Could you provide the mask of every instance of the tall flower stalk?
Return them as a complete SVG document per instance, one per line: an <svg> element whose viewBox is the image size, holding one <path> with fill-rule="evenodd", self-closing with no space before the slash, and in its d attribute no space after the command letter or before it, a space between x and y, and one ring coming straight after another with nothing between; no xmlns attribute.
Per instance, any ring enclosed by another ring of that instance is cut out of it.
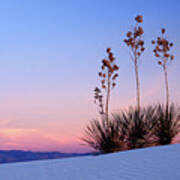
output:
<svg viewBox="0 0 180 180"><path fill-rule="evenodd" d="M170 50L173 45L173 43L168 41L165 36L165 33L166 31L163 27L161 30L161 35L159 38L158 36L156 41L152 40L152 44L156 45L153 51L156 58L157 56L158 60L159 58L158 63L161 67L162 66L164 74L165 85L166 93L166 106L168 110L170 97L169 92L168 75L167 68L169 64L174 58L174 56L168 52L170 51Z"/></svg>
<svg viewBox="0 0 180 180"><path fill-rule="evenodd" d="M101 80L101 85L102 91L100 88L96 87L94 91L95 91L95 97L94 95L95 100L95 104L98 100L100 109L100 114L104 116L105 114L105 118L108 122L109 116L109 109L110 95L111 91L116 85L115 81L118 76L119 75L115 72L120 68L115 63L115 59L113 53L111 52L111 48L107 48L106 52L107 50L108 57L107 59L103 59L102 62L101 70L98 74ZM104 90L106 95L105 96L105 108L104 110L103 95L102 90Z"/></svg>
<svg viewBox="0 0 180 180"><path fill-rule="evenodd" d="M139 72L139 60L141 55L144 51L145 50L144 45L144 41L142 40L142 36L144 32L142 27L139 24L143 22L143 17L139 15L135 17L136 24L132 31L127 32L126 37L127 37L124 41L126 44L130 49L130 55L132 60L134 64L135 73L136 81L136 90L137 106L137 110L140 111L140 89Z"/></svg>

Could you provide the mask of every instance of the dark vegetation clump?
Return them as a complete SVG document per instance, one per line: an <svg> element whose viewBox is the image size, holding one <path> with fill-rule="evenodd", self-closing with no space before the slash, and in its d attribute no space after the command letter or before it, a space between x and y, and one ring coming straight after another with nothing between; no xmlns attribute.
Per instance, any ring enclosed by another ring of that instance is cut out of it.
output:
<svg viewBox="0 0 180 180"><path fill-rule="evenodd" d="M179 109L177 109L173 104L169 107L167 108L162 105L158 105L156 108L156 120L154 124L155 124L154 128L154 132L153 132L156 138L156 140L157 144L162 145L166 145L171 143L173 139L180 131L180 116Z"/></svg>
<svg viewBox="0 0 180 180"><path fill-rule="evenodd" d="M108 153L121 151L125 149L124 145L125 145L124 141L126 136L126 132L123 132L121 128L122 128L118 123L120 122L116 121L117 122L110 120L108 124L107 124L105 119L104 119L101 121L95 120L91 121L89 125L86 127L85 132L85 137L83 138L83 142L84 141L90 146L101 153Z"/></svg>
<svg viewBox="0 0 180 180"><path fill-rule="evenodd" d="M178 109L177 110L173 104L167 111L165 106L159 104L159 105L150 106L143 108L139 111L135 108L131 108L127 111L123 111L117 114L112 115L111 119L107 123L105 119L103 119L100 121L96 119L90 122L90 124L86 127L85 132L85 136L83 139L87 144L96 150L101 153L108 153L121 151L133 149L149 147L153 146L170 144L175 136L180 132L180 117Z"/></svg>
<svg viewBox="0 0 180 180"><path fill-rule="evenodd" d="M126 126L126 135L127 133L126 140L126 145L128 149L133 149L147 147L151 145L152 143L151 141L152 133L151 131L153 127L153 123L155 116L155 109L150 106L146 108L144 108L139 111L136 109L130 108L127 112L123 112L119 115L116 116L115 120L120 122L119 123L125 128Z"/></svg>

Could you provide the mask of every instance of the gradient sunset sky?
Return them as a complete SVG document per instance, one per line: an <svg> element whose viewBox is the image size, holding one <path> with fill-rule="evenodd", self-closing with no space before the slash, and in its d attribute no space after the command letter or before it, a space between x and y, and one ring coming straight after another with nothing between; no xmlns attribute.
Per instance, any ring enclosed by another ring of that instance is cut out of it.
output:
<svg viewBox="0 0 180 180"><path fill-rule="evenodd" d="M18 149L40 151L82 152L90 150L85 146L81 146L82 143L80 139L83 135L83 130L88 122L93 118L98 116L97 108L93 101L93 91L94 87L100 84L97 74L100 69L101 61L106 55L106 48L111 47L120 68L120 75L118 81L118 87L113 91L111 108L112 112L116 112L131 105L135 105L135 81L133 65L129 56L129 51L123 41L127 31L132 29L135 16L141 14L144 18L143 26L146 52L142 55L142 61L140 67L140 73L142 100L142 104L146 105L165 101L164 82L162 70L152 52L151 40L156 38L160 33L161 28L165 27L167 31L166 36L175 44L171 51L175 55L175 59L169 67L169 76L170 94L171 98L175 103L179 103L180 99L180 0L125 0L60 0L2 0L0 6L0 123L0 149Z"/></svg>

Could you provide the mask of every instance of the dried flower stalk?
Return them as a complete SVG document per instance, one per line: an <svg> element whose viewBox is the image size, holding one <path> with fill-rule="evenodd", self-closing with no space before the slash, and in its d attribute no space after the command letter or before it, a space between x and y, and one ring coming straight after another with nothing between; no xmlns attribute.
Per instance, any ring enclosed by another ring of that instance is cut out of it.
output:
<svg viewBox="0 0 180 180"><path fill-rule="evenodd" d="M126 44L130 49L130 55L132 60L134 64L136 80L136 84L137 102L137 109L139 112L140 108L140 90L139 73L139 59L141 55L144 51L145 50L144 45L144 41L142 40L142 36L144 32L143 28L139 25L139 24L143 22L143 17L140 15L139 15L135 17L136 24L133 30L134 31L130 31L126 33L127 38L124 41Z"/></svg>
<svg viewBox="0 0 180 180"><path fill-rule="evenodd" d="M109 111L109 107L110 95L111 91L116 85L115 81L118 76L118 75L116 72L119 68L117 64L115 64L115 59L113 53L111 52L111 48L107 48L108 59L103 59L102 62L101 70L98 74L101 80L101 87L106 93L106 98L105 107L105 111L104 108L103 97L102 92L97 86L95 89L95 94L94 99L95 97L95 102L97 101L99 102L100 112L101 115L105 115L106 120L108 121Z"/></svg>
<svg viewBox="0 0 180 180"><path fill-rule="evenodd" d="M173 45L173 43L168 41L165 36L165 32L166 32L165 28L162 28L161 31L161 37L157 37L157 40L152 40L152 44L156 45L153 51L156 58L157 56L158 60L159 58L158 63L161 67L162 66L164 72L164 76L166 92L166 104L168 110L169 104L169 97L170 99L169 93L168 76L167 67L172 60L174 60L174 55L170 54L169 52L171 48Z"/></svg>

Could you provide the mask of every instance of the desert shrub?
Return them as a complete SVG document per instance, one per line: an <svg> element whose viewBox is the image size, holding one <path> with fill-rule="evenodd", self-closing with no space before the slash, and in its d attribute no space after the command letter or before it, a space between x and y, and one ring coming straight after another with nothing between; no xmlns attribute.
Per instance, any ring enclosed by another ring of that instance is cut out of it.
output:
<svg viewBox="0 0 180 180"><path fill-rule="evenodd" d="M132 149L145 147L150 146L155 142L151 140L152 133L153 123L156 120L153 120L155 114L154 112L154 108L150 106L146 108L144 108L139 111L137 109L131 108L128 111L124 112L123 111L118 114L114 114L110 120L108 122L104 119L103 118L100 122L99 120L94 120L90 122L90 124L86 127L85 132L85 136L83 139L84 142L93 148L101 153L108 153L126 150L128 149Z"/></svg>
<svg viewBox="0 0 180 180"><path fill-rule="evenodd" d="M124 142L126 133L122 130L122 126L119 126L118 122L113 120L112 119L107 122L105 119L100 120L102 121L96 120L92 120L85 130L85 137L81 139L87 144L96 150L101 153L108 153L120 151L125 150L125 144Z"/></svg>
<svg viewBox="0 0 180 180"><path fill-rule="evenodd" d="M136 108L130 108L126 111L121 111L120 113L114 114L108 122L104 119L100 121L96 120L91 121L89 125L85 128L85 136L83 139L88 145L92 147L96 150L101 153L108 153L121 151L131 149L141 148L153 146L160 145L170 144L172 140L180 131L180 117L179 110L172 104L167 110L167 106L159 105L153 105L155 106L150 106L143 108L139 110Z"/></svg>
<svg viewBox="0 0 180 180"><path fill-rule="evenodd" d="M160 104L156 106L156 118L154 124L155 124L154 128L154 132L153 132L156 138L156 143L160 145L164 145L169 144L171 143L173 138L180 132L180 116L179 109L175 107L176 106L172 104L168 107Z"/></svg>
<svg viewBox="0 0 180 180"><path fill-rule="evenodd" d="M123 134L126 134L124 141L126 144L127 149L133 149L146 147L154 145L153 131L155 119L155 110L153 106L149 106L145 108L142 108L139 110L133 108L129 108L129 110L125 112L121 112L120 114L116 114L115 119L115 121L117 121L119 125L123 127L122 129L126 131L127 132L123 132Z"/></svg>

